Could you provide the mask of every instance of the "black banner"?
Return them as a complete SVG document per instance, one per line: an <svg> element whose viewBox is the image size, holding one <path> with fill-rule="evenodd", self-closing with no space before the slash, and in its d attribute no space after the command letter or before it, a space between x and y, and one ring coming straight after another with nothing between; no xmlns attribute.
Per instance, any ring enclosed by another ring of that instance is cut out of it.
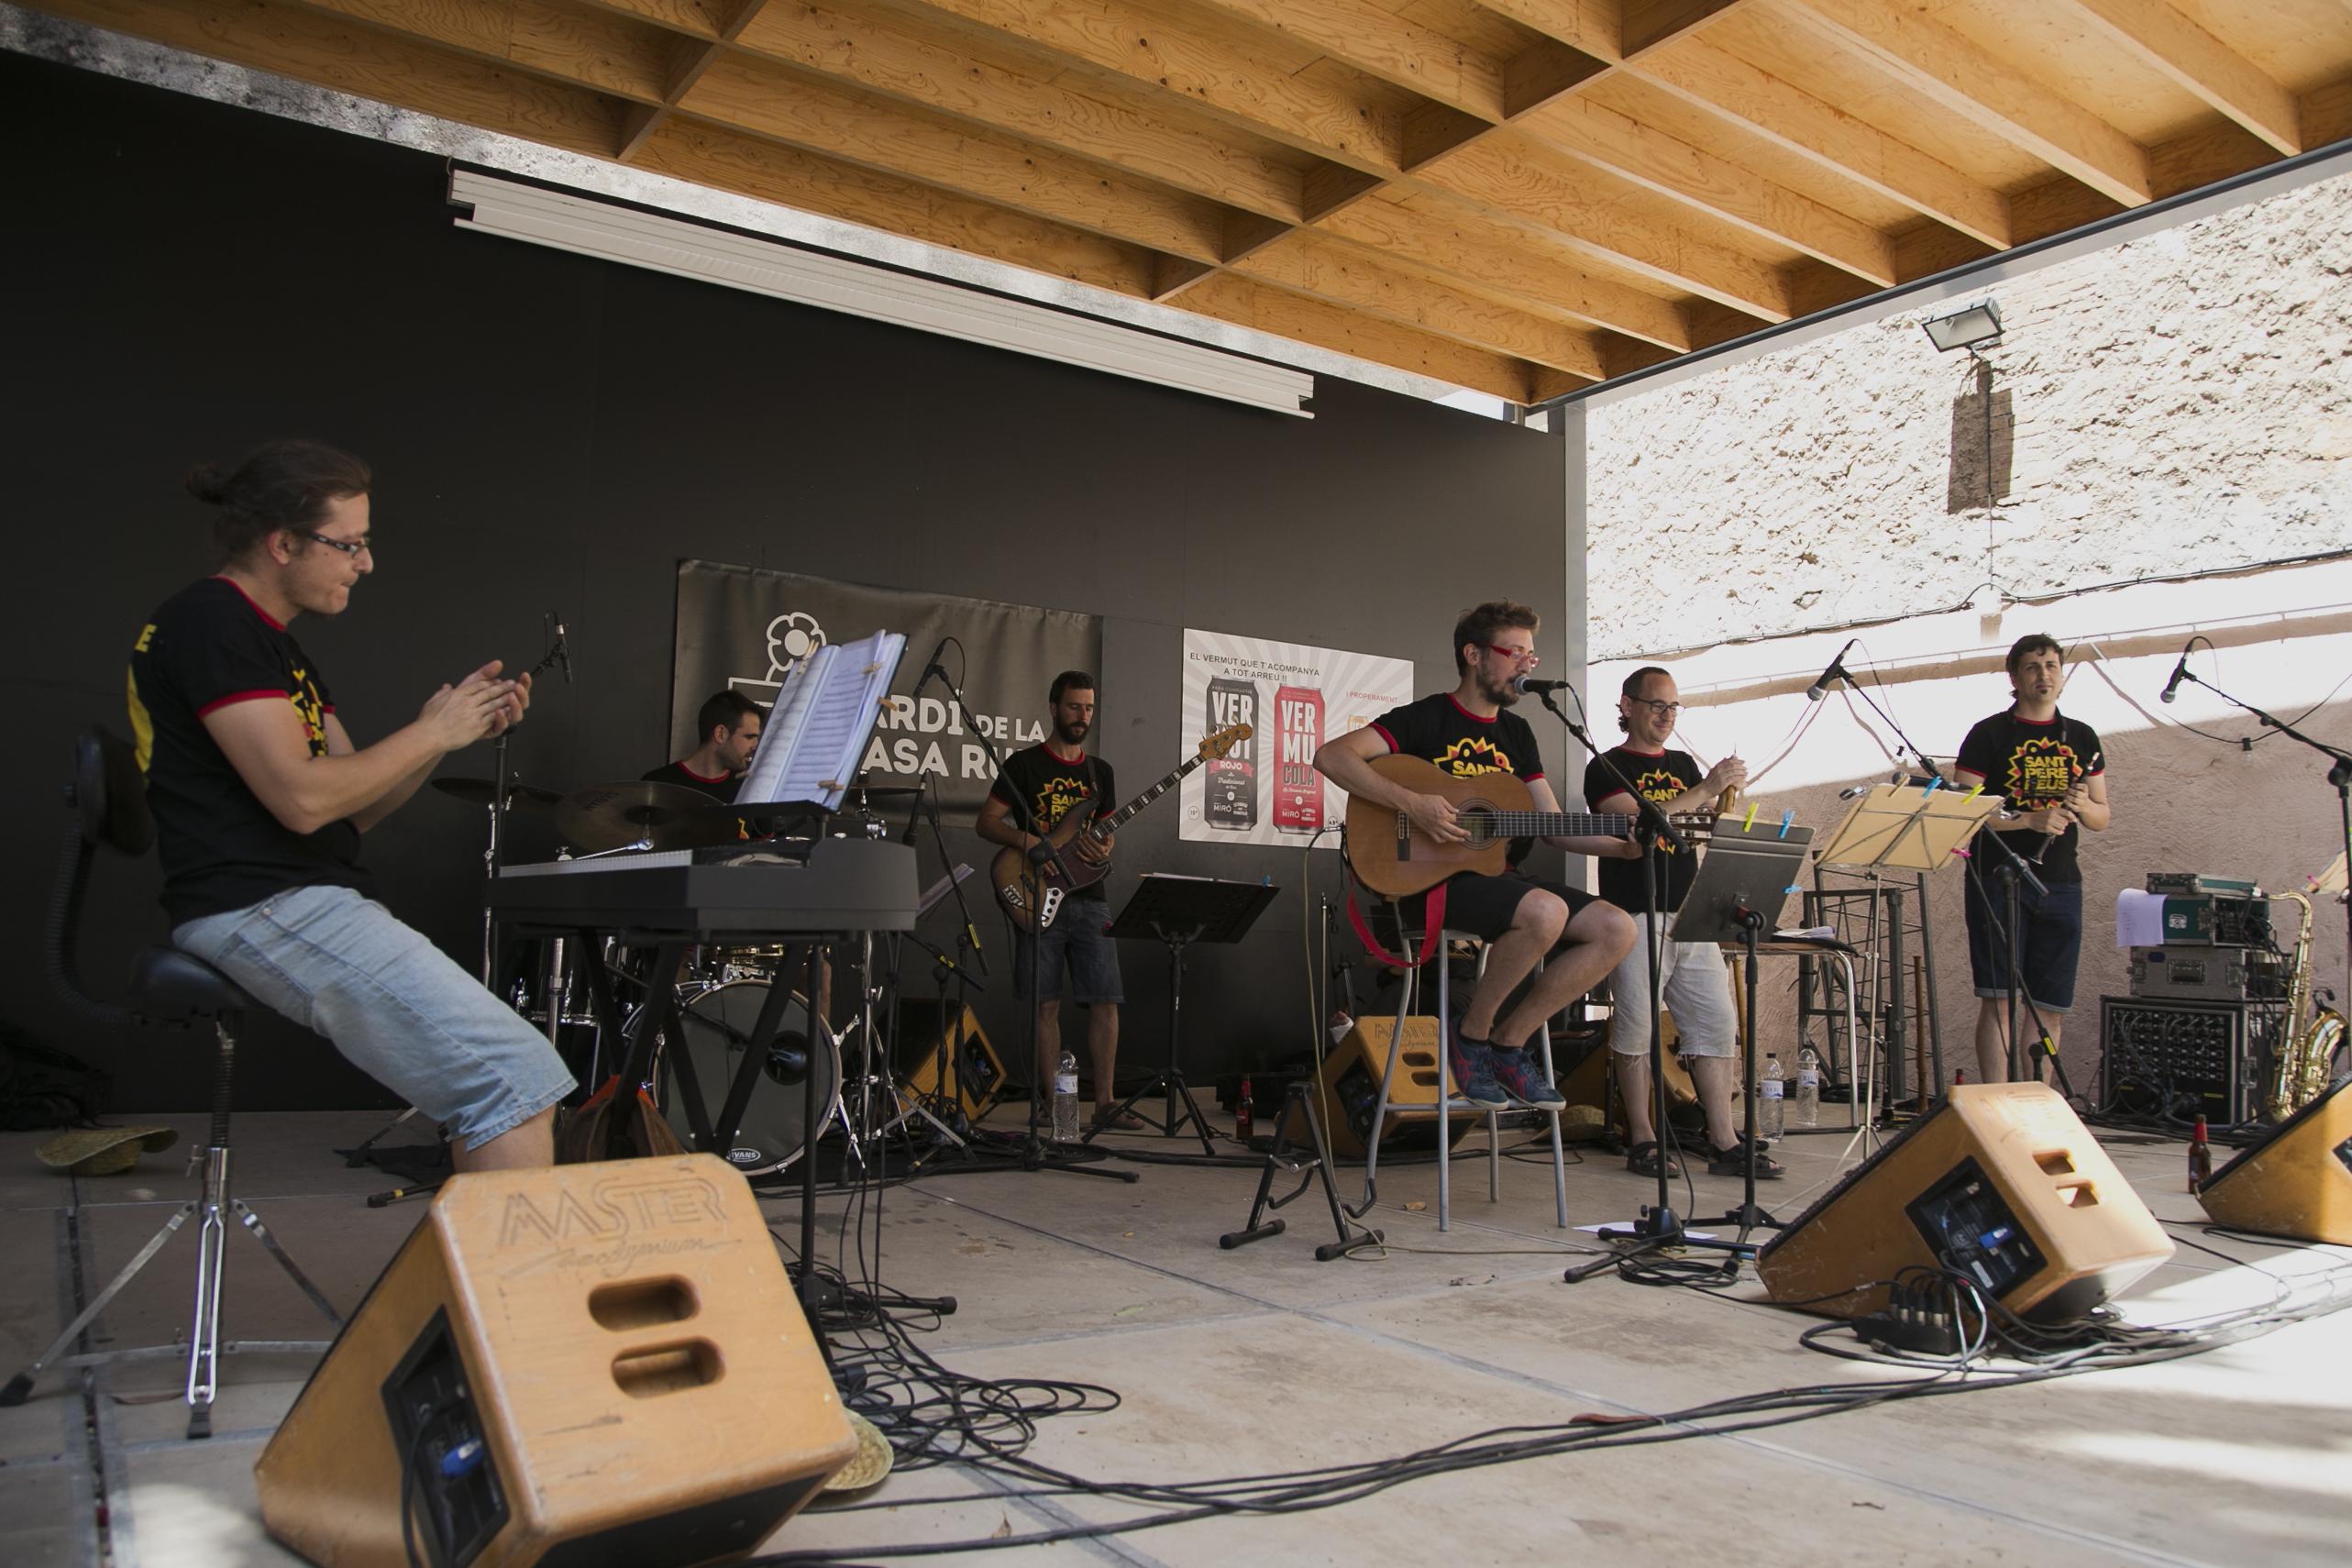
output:
<svg viewBox="0 0 2352 1568"><path fill-rule="evenodd" d="M679 568L671 719L673 757L695 749L694 714L711 694L731 688L767 706L790 666L824 643L849 641L880 629L905 634L908 649L865 760L867 783L918 783L925 773L936 778L943 808L977 812L993 778L985 748L958 714L943 683L934 680L918 699L911 695L932 651L946 636L958 640L940 660L1002 753L1037 743L1044 737L1048 690L1055 674L1073 668L1098 673L1102 635L1099 616L954 596L925 594L744 567L684 559Z"/></svg>

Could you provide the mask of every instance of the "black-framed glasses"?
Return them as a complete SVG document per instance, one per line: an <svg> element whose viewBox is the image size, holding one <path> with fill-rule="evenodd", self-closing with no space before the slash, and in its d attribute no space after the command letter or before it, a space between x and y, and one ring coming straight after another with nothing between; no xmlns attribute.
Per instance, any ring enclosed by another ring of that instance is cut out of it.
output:
<svg viewBox="0 0 2352 1568"><path fill-rule="evenodd" d="M1630 699L1638 705L1649 708L1660 719L1673 719L1684 710L1684 704L1655 700Z"/></svg>
<svg viewBox="0 0 2352 1568"><path fill-rule="evenodd" d="M372 556L371 539L365 537L353 541L337 539L311 530L301 530L302 536L328 547L348 557L356 558L363 552Z"/></svg>

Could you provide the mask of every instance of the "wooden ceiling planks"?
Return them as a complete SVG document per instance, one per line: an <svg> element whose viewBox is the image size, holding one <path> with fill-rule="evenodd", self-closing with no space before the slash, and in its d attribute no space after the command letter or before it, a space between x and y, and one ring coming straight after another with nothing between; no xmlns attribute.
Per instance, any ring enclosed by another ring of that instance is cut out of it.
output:
<svg viewBox="0 0 2352 1568"><path fill-rule="evenodd" d="M1523 402L1538 401L2288 157L2352 133L2352 6L2340 0L33 0L57 15L342 91L990 258Z"/></svg>

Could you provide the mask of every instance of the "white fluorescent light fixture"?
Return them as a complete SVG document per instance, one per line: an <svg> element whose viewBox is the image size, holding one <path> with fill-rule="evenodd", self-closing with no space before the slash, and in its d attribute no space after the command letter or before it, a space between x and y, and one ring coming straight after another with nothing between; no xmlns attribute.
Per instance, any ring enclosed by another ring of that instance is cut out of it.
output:
<svg viewBox="0 0 2352 1568"><path fill-rule="evenodd" d="M1972 349L1998 339L2004 332L1996 304L1988 298L1921 321L1921 326L1938 350Z"/></svg>
<svg viewBox="0 0 2352 1568"><path fill-rule="evenodd" d="M473 209L458 226L876 320L1300 417L1313 417L1301 404L1314 393L1312 375L1077 315L670 218L460 169L452 171L449 200Z"/></svg>

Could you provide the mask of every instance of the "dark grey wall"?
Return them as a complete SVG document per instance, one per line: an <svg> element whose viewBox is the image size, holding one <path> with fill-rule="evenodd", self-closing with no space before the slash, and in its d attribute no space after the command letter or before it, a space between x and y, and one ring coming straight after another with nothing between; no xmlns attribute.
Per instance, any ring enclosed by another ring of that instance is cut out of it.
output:
<svg viewBox="0 0 2352 1568"><path fill-rule="evenodd" d="M1289 418L456 230L437 159L13 56L0 56L0 134L19 149L13 196L27 232L3 262L17 315L13 537L32 575L6 624L6 690L25 744L5 778L4 1016L114 1069L119 1107L196 1105L204 1069L183 1038L72 1024L41 985L37 944L71 734L95 718L121 726L124 657L147 610L213 563L182 471L276 433L304 433L350 447L375 464L379 569L337 621L296 624L361 745L404 722L434 686L488 657L533 657L545 607L571 617L578 681L543 688L513 753L523 776L558 788L635 775L664 758L676 559L687 556L1100 613L1106 619L1100 747L1139 788L1190 745L1178 712L1180 635L1187 625L1415 657L1425 687L1452 682L1445 635L1459 606L1507 592L1558 621L1563 610L1562 445L1557 438L1324 378L1310 422ZM1302 1050L1309 1021L1297 933L1302 906L1337 885L1337 857L1320 855L1304 890L1298 854L1182 845L1165 805L1123 833L1114 900L1143 868L1275 879L1285 889L1249 945L1197 955L1186 1007L1187 1061L1198 1073ZM469 962L481 846L476 814L427 792L369 839L391 906ZM381 1103L385 1097L308 1036L276 1023L256 1029L242 1102L279 1107ZM102 988L160 926L152 865L102 864L86 968ZM1165 956L1130 948L1127 1066L1152 1066L1165 1043ZM995 991L983 1017L1010 1061L1018 1027ZM488 773L488 748L448 759L444 773ZM1001 975L1004 937L984 910L982 926ZM950 851L977 861L978 841L959 834Z"/></svg>

